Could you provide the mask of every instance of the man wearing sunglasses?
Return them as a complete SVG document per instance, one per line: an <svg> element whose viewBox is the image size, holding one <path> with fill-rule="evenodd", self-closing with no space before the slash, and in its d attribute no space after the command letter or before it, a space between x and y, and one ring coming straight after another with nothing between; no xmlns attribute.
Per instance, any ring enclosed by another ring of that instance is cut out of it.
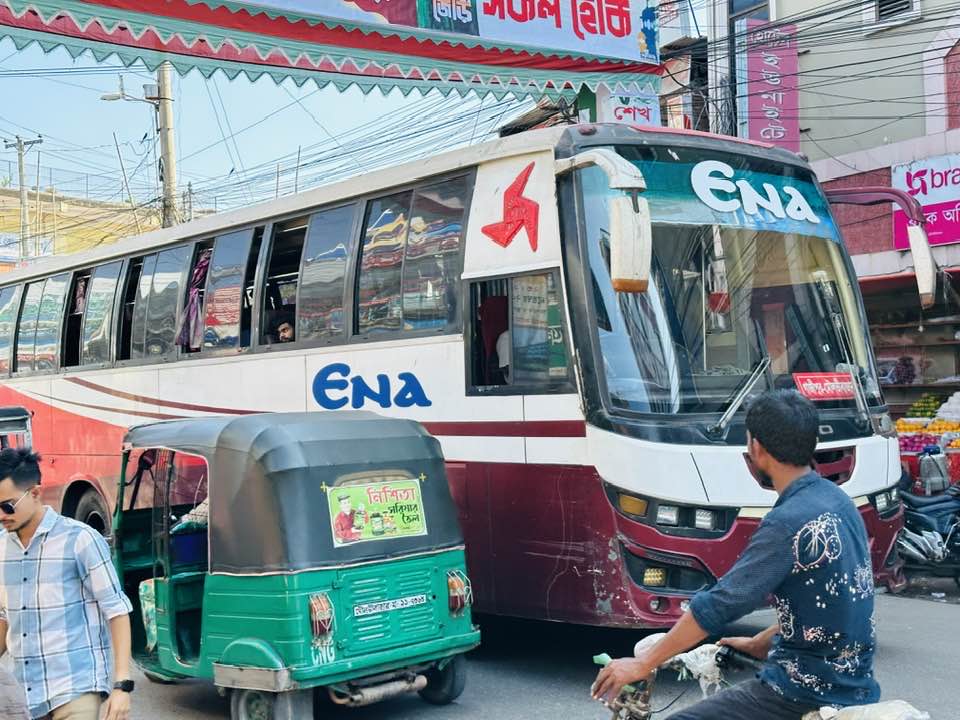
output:
<svg viewBox="0 0 960 720"><path fill-rule="evenodd" d="M130 602L121 589L104 537L86 525L60 515L40 502L40 457L27 448L8 448L0 451L0 523L6 532L0 535L0 657L9 650L14 660L14 674L24 689L29 715L34 720L99 720L103 697L107 697L102 720L128 720L133 682L130 678Z"/></svg>

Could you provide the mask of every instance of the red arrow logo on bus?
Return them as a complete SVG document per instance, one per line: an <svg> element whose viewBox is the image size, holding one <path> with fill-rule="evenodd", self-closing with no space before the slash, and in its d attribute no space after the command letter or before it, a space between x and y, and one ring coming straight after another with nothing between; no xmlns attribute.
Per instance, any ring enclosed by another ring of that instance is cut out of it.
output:
<svg viewBox="0 0 960 720"><path fill-rule="evenodd" d="M536 163L530 163L505 190L503 200L503 221L483 226L481 231L499 245L505 248L511 243L521 228L525 228L532 250L536 252L538 245L538 231L539 203L523 196L523 192Z"/></svg>

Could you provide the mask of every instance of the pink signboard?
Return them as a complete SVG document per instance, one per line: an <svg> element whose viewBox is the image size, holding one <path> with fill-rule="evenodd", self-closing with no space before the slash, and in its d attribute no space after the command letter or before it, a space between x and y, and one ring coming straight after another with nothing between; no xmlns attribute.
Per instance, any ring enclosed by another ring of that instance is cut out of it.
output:
<svg viewBox="0 0 960 720"><path fill-rule="evenodd" d="M848 373L794 373L793 377L798 391L812 401L822 401L850 399L854 398L854 390L852 376Z"/></svg>
<svg viewBox="0 0 960 720"><path fill-rule="evenodd" d="M795 152L800 150L798 99L798 50L796 42L796 25L771 26L768 22L760 20L748 20L746 40L746 83L739 85L738 93L746 92L747 136L751 139L765 141Z"/></svg>
<svg viewBox="0 0 960 720"><path fill-rule="evenodd" d="M940 245L960 242L960 153L934 157L891 167L891 179L893 187L906 191L920 202L925 213L927 235L931 245ZM893 215L894 249L905 250L909 248L907 230L909 222L904 212L896 208Z"/></svg>

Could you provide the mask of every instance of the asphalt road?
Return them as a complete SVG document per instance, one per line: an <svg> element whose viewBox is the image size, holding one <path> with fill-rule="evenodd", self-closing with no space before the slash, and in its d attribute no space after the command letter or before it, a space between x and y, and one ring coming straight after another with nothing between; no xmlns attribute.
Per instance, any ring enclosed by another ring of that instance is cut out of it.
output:
<svg viewBox="0 0 960 720"><path fill-rule="evenodd" d="M603 650L618 655L629 653L639 634L496 618L480 618L483 646L470 655L467 688L458 702L448 707L432 707L412 696L357 710L331 708L329 720L514 720L606 720L610 714L587 696L595 671L590 657ZM876 673L886 699L901 698L930 713L933 720L955 720L960 714L957 710L956 675L960 620L960 607L944 600L878 596L878 646ZM193 682L164 686L152 684L139 676L132 717L141 720L223 720L229 717L228 704L209 683ZM671 711L698 700L700 690L695 682L678 683L664 673L657 684L657 707L662 707L680 695ZM760 629L773 615L759 613L732 630L746 634ZM657 717L669 717L669 711Z"/></svg>

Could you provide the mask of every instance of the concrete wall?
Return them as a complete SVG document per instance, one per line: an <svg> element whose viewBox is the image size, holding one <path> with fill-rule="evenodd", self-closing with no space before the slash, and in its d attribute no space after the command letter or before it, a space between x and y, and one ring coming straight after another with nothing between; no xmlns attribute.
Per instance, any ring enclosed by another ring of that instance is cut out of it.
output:
<svg viewBox="0 0 960 720"><path fill-rule="evenodd" d="M955 0L914 0L916 13L882 24L876 21L875 6L870 4L799 24L800 69L802 150L813 160L874 148L946 129L946 111L945 56L954 43L952 34L944 29L960 24L960 4ZM838 5L834 0L774 0L771 16L783 19ZM937 104L938 81L941 98Z"/></svg>

